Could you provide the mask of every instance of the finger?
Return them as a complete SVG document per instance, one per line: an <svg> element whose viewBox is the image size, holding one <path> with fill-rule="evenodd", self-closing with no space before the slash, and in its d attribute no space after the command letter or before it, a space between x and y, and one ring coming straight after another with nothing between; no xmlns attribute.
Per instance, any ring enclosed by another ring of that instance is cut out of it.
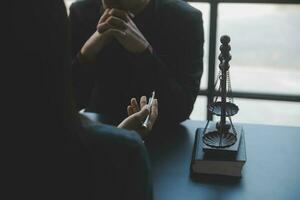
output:
<svg viewBox="0 0 300 200"><path fill-rule="evenodd" d="M135 16L132 12L128 12L128 15L132 18L136 17Z"/></svg>
<svg viewBox="0 0 300 200"><path fill-rule="evenodd" d="M98 24L97 29L98 32L101 33L102 33L111 28L113 28L110 24L106 23L100 23L102 24Z"/></svg>
<svg viewBox="0 0 300 200"><path fill-rule="evenodd" d="M115 34L120 37L123 37L127 35L126 30L121 30L117 28L113 27L109 24L105 23L106 24L101 24L97 27L97 31L100 33L104 33Z"/></svg>
<svg viewBox="0 0 300 200"><path fill-rule="evenodd" d="M114 16L122 19L127 22L128 22L128 15L126 11L121 10L115 8L111 9L108 13L112 16Z"/></svg>
<svg viewBox="0 0 300 200"><path fill-rule="evenodd" d="M140 122L144 122L148 115L150 111L149 110L147 107L144 107L143 109L136 113L135 112L136 116Z"/></svg>
<svg viewBox="0 0 300 200"><path fill-rule="evenodd" d="M158 116L158 102L156 98L155 100L154 98L153 103L151 107L151 110L149 120L148 126L150 129L151 130Z"/></svg>
<svg viewBox="0 0 300 200"><path fill-rule="evenodd" d="M135 113L140 111L140 109L137 102L136 98L132 98L131 101L131 106L134 112Z"/></svg>
<svg viewBox="0 0 300 200"><path fill-rule="evenodd" d="M128 116L132 116L130 115L134 114L134 112L132 108L132 106L128 106L127 109Z"/></svg>
<svg viewBox="0 0 300 200"><path fill-rule="evenodd" d="M124 31L113 28L109 29L105 32L110 35L111 34L117 37L125 37L126 36L126 32L124 32Z"/></svg>
<svg viewBox="0 0 300 200"><path fill-rule="evenodd" d="M101 17L100 18L99 22L98 23L98 24L102 23L108 19L109 16L110 18L109 11L112 9L105 9L105 10Z"/></svg>
<svg viewBox="0 0 300 200"><path fill-rule="evenodd" d="M154 99L151 107L151 112L155 118L158 116L158 100L156 99Z"/></svg>
<svg viewBox="0 0 300 200"><path fill-rule="evenodd" d="M127 14L127 22L129 25L130 26L135 29L138 29L136 25L135 24L132 19L134 17L129 16L131 15L135 16L131 13L129 14Z"/></svg>
<svg viewBox="0 0 300 200"><path fill-rule="evenodd" d="M143 107L147 105L147 100L146 96L142 96L140 99L140 108L145 108Z"/></svg>
<svg viewBox="0 0 300 200"><path fill-rule="evenodd" d="M127 26L126 22L122 19L114 16L111 16L105 21L113 27L120 30L126 30L128 26Z"/></svg>

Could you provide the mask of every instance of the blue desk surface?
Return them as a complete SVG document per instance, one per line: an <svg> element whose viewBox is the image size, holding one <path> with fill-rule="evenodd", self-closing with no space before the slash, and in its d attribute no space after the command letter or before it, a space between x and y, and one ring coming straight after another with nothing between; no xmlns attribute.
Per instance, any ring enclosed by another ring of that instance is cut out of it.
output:
<svg viewBox="0 0 300 200"><path fill-rule="evenodd" d="M291 127L262 125L246 124L242 124L245 132L247 160L242 172L242 177L239 181L213 180L192 180L189 175L189 170L196 128L205 126L205 122L195 121L188 120L176 129L170 131L167 137L161 137L153 140L147 145L151 160L153 173L154 191L154 200L253 200L295 200L300 199L300 127Z"/></svg>

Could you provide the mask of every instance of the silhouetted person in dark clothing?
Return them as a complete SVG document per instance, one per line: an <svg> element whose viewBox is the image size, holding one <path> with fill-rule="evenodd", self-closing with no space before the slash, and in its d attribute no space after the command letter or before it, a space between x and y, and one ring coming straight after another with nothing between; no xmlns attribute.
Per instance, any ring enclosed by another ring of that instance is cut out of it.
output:
<svg viewBox="0 0 300 200"><path fill-rule="evenodd" d="M143 135L152 128L139 132L141 123L149 113L149 108L141 103L141 110L136 110L120 124L118 128L94 122L77 113L73 100L72 89L69 26L65 5L62 0L30 0L13 2L10 18L12 31L10 56L13 57L7 68L14 71L7 76L10 80L5 87L9 92L4 94L4 98L8 100L6 105L11 111L3 115L6 117L5 125L9 127L5 132L5 160L1 161L5 168L4 172L8 177L5 183L9 193L4 199L79 199L83 200L90 199L152 199L152 187L149 162L146 150L142 140ZM157 116L157 101L155 100L151 109L150 116L153 124Z"/></svg>
<svg viewBox="0 0 300 200"><path fill-rule="evenodd" d="M198 92L203 69L203 48L204 38L201 12L181 0L84 0L73 3L70 8L70 16L72 36L72 44L74 79L76 98L80 109L84 108L88 111L92 111L102 114L104 121L111 124L118 124L126 115L125 106L132 96L140 96L155 91L160 103L159 110L158 127L177 124L187 119L192 111Z"/></svg>

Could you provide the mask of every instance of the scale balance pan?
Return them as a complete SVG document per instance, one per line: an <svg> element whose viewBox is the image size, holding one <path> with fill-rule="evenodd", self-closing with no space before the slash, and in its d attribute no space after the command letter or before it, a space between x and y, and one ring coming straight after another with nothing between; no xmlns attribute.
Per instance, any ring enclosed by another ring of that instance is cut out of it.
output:
<svg viewBox="0 0 300 200"><path fill-rule="evenodd" d="M221 133L217 130L215 131L209 132L204 135L203 138L203 142L207 145L211 147L218 148L224 148L229 147L234 144L237 140L237 139L236 135L230 132L223 134L225 133Z"/></svg>
<svg viewBox="0 0 300 200"><path fill-rule="evenodd" d="M238 113L239 109L238 106L232 103L228 102L226 102L225 105L226 117L232 116ZM221 116L221 106L222 102L214 102L216 103L212 103L208 108L209 111L218 116Z"/></svg>

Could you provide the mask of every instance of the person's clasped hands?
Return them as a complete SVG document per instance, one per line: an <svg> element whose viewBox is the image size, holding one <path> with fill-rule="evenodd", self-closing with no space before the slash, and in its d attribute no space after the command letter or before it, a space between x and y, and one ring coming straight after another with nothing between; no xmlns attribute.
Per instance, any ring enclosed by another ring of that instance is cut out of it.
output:
<svg viewBox="0 0 300 200"><path fill-rule="evenodd" d="M93 34L85 44L81 50L81 54L90 60L94 59L98 52L102 50L104 46L108 43L113 39L115 39L128 51L136 54L144 52L148 47L151 52L151 47L149 43L132 20L134 16L131 12L125 11L113 8L107 8L104 12L99 21L96 27L97 31Z"/></svg>
<svg viewBox="0 0 300 200"><path fill-rule="evenodd" d="M149 45L148 41L146 40L135 24L132 20L134 16L132 13L117 9L112 8L114 9L106 9L104 13L100 19L98 25L97 24L97 29L99 33L104 33L107 31L115 37L124 48L133 53L140 53L144 51Z"/></svg>

